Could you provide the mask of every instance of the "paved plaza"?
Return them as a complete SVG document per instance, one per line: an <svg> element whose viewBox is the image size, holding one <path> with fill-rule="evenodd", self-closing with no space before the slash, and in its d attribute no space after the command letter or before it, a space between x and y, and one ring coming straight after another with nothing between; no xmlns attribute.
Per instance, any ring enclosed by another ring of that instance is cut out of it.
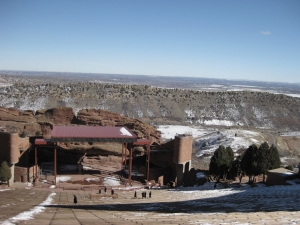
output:
<svg viewBox="0 0 300 225"><path fill-rule="evenodd" d="M300 206L299 202L300 194L300 185L287 185L289 186L259 187L240 189L215 189L211 186L199 190L192 188L188 188L156 190L151 190L151 198L149 198L149 190L137 190L137 198L134 198L134 191L122 190L114 189L119 198L110 198L108 189L108 197L96 198L91 199L90 194L96 194L96 191L75 191L44 188L17 188L9 190L0 191L0 224L47 224L57 225L96 224L166 224L300 224ZM146 191L148 197L142 199L142 192ZM78 203L74 204L74 195L76 195Z"/></svg>

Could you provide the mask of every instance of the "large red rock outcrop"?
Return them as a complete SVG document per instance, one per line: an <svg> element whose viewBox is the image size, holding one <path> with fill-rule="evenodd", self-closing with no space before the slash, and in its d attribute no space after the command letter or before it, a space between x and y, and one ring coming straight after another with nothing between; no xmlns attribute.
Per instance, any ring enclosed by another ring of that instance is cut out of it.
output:
<svg viewBox="0 0 300 225"><path fill-rule="evenodd" d="M79 111L77 115L77 119L76 123L79 124L89 125L112 126L125 126L132 130L138 137L139 138L147 138L151 140L153 142L155 141L159 143L160 139L161 133L153 127L137 119L121 116L120 114L112 112L105 111L100 109L86 109Z"/></svg>
<svg viewBox="0 0 300 225"><path fill-rule="evenodd" d="M41 133L43 133L44 137L49 138L51 134L52 125L68 125L73 124L93 126L126 126L130 129L140 138L149 138L153 142L160 142L160 132L153 127L139 120L122 116L120 114L97 109L84 109L79 111L76 119L73 109L70 107L61 107L45 110L38 110L35 114L31 111L22 111L12 108L6 108L0 107L0 130L7 131L14 131L20 134L25 133L31 136Z"/></svg>

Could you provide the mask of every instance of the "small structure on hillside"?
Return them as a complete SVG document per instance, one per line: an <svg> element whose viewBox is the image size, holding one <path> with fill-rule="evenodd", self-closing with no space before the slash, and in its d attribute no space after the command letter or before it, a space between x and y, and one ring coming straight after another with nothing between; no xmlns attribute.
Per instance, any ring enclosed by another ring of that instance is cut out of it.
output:
<svg viewBox="0 0 300 225"><path fill-rule="evenodd" d="M278 169L269 170L267 173L267 177L266 184L269 185L285 185L287 180L291 180L297 178L298 176L299 175L295 172L284 168L276 168Z"/></svg>

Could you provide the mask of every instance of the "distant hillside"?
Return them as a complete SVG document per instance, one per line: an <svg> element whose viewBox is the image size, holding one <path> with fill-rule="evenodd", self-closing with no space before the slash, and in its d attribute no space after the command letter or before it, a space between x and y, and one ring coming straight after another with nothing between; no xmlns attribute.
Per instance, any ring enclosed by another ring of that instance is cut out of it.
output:
<svg viewBox="0 0 300 225"><path fill-rule="evenodd" d="M161 88L144 85L136 85L110 84L98 82L86 82L72 81L67 79L61 80L56 80L36 78L25 78L5 76L0 76L0 106L5 107L14 107L21 110L35 110L53 108L59 106L65 106L72 107L76 113L81 109L101 109L118 113L126 117L137 118L153 125L158 124L199 124L211 126L217 125L228 126L238 126L250 128L266 128L282 130L299 130L300 124L300 99L281 94L273 94L265 92L243 91L233 92L207 92L191 90Z"/></svg>

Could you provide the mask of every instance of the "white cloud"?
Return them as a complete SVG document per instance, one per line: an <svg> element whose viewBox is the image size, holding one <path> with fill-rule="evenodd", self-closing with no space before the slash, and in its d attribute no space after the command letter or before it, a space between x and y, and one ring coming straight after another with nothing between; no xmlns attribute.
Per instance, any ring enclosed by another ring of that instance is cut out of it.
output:
<svg viewBox="0 0 300 225"><path fill-rule="evenodd" d="M271 32L269 31L261 31L260 33L263 35L271 35Z"/></svg>

